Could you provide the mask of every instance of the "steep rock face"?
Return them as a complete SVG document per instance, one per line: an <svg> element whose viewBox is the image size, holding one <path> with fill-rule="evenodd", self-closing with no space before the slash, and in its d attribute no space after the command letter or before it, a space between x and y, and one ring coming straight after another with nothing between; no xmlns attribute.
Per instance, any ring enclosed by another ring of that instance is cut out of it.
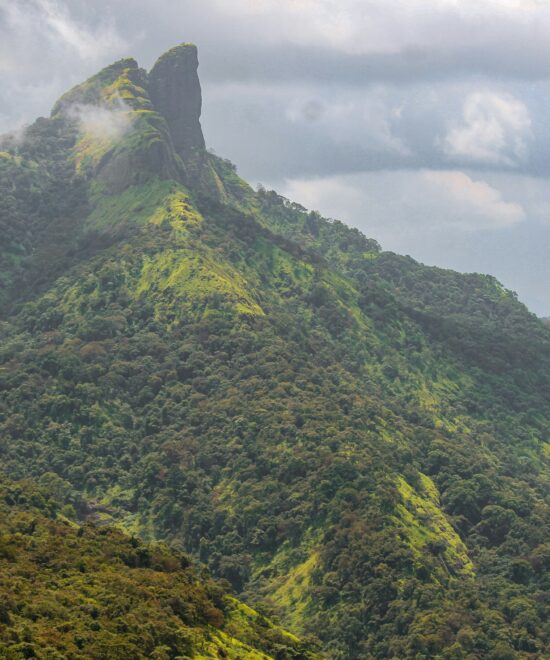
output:
<svg viewBox="0 0 550 660"><path fill-rule="evenodd" d="M197 150L204 150L205 143L200 123L200 118L202 103L201 89L198 74L198 58L196 46L189 44L183 44L170 50L160 57L149 74L149 85L151 98L155 107L165 118L169 126L175 148L184 161L195 154Z"/></svg>
<svg viewBox="0 0 550 660"><path fill-rule="evenodd" d="M226 192L212 162L213 158L207 153L200 121L202 102L201 88L198 73L198 58L196 45L184 43L164 53L157 61L149 74L148 88L155 110L163 116L168 126L175 151L181 159L185 171L184 182L203 194L219 201L225 201Z"/></svg>

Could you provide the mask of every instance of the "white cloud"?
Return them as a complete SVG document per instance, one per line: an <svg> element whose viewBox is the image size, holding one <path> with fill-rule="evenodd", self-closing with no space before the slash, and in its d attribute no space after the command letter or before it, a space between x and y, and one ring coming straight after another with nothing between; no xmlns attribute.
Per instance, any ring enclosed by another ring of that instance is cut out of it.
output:
<svg viewBox="0 0 550 660"><path fill-rule="evenodd" d="M8 0L0 0L0 70L15 70L21 72L25 64L32 60L38 68L53 58L59 61L61 55L79 59L93 64L102 61L125 46L125 40L121 37L108 13L103 13L104 19L95 27L79 22L72 17L67 4L53 0L23 0L19 2ZM74 60L66 63L75 66Z"/></svg>
<svg viewBox="0 0 550 660"><path fill-rule="evenodd" d="M352 54L383 53L389 54L435 47L449 50L468 44L472 46L486 45L497 35L495 42L519 39L518 31L527 32L538 39L541 35L540 27L548 29L550 25L550 6L537 0L404 0L231 0L202 0L206 6L223 15L235 18L245 26L250 38L265 43L287 42L303 45L337 49Z"/></svg>
<svg viewBox="0 0 550 660"><path fill-rule="evenodd" d="M464 172L452 170L444 171L427 170L401 171L376 172L326 177L318 179L296 179L287 181L283 191L285 195L309 208L317 209L324 214L341 219L359 227L391 249L406 251L417 245L433 240L435 234L453 236L509 228L525 221L526 213L520 202L505 200L500 190L484 181L473 179Z"/></svg>
<svg viewBox="0 0 550 660"><path fill-rule="evenodd" d="M113 22L104 22L99 29L91 30L73 20L66 9L58 3L50 0L37 0L36 5L38 10L44 18L46 29L50 31L53 38L60 39L65 46L74 52L82 59L97 61L103 57L105 53L119 48L123 45L123 41L114 26Z"/></svg>
<svg viewBox="0 0 550 660"><path fill-rule="evenodd" d="M483 177L492 187L502 191L506 191L507 198L517 200L525 210L530 222L531 227L539 226L550 227L550 182L548 178L542 177L537 177L516 173L486 172Z"/></svg>
<svg viewBox="0 0 550 660"><path fill-rule="evenodd" d="M121 56L128 45L115 26L115 22L105 8L99 13L100 19L91 24L83 20L77 20L71 11L81 5L78 0L73 3L51 0L0 0L0 74L2 78L2 108L0 112L0 131L10 129L46 112L58 96L72 86L93 73L100 67Z"/></svg>
<svg viewBox="0 0 550 660"><path fill-rule="evenodd" d="M512 166L526 159L531 133L531 120L529 112L524 103L509 94L499 94L492 92L476 92L468 95L464 102L461 120L452 125L443 141L444 152L451 159L461 158L471 161L496 165L502 164Z"/></svg>
<svg viewBox="0 0 550 660"><path fill-rule="evenodd" d="M466 231L475 231L481 229L497 229L514 225L525 220L527 215L521 205L515 202L504 201L501 192L484 181L472 179L462 171L444 171L422 170L420 174L429 200L430 196L439 203L448 204L449 211L443 214L441 222Z"/></svg>
<svg viewBox="0 0 550 660"><path fill-rule="evenodd" d="M98 105L82 104L75 104L69 107L66 111L67 116L78 121L81 131L92 135L99 139L119 139L130 130L133 123L131 111L122 101L117 101L112 108Z"/></svg>

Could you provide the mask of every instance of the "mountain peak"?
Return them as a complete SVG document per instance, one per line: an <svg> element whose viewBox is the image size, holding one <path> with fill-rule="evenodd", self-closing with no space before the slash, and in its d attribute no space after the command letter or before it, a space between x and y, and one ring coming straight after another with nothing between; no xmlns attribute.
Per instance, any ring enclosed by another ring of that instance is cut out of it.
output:
<svg viewBox="0 0 550 660"><path fill-rule="evenodd" d="M133 58L123 58L104 68L96 74L66 92L54 105L51 112L52 117L64 113L76 104L100 104L106 101L105 91L123 77L130 78L137 84L143 85L145 72L139 68L137 61Z"/></svg>
<svg viewBox="0 0 550 660"><path fill-rule="evenodd" d="M76 145L76 161L81 172L83 163L91 166L91 174L98 177L104 184L104 192L115 193L155 176L183 182L216 196L219 192L217 183L208 161L200 120L202 104L201 89L198 74L198 53L195 44L183 43L160 56L149 74L131 57L115 62L62 96L52 109L52 117L60 116L75 121L80 136ZM112 131L113 125L121 130Z"/></svg>
<svg viewBox="0 0 550 660"><path fill-rule="evenodd" d="M153 67L149 75L149 88L151 99L157 111L161 113L168 123L176 151L185 160L195 152L205 148L205 143L200 122L202 103L201 87L198 75L198 55L196 45L184 43L169 50L160 57Z"/></svg>

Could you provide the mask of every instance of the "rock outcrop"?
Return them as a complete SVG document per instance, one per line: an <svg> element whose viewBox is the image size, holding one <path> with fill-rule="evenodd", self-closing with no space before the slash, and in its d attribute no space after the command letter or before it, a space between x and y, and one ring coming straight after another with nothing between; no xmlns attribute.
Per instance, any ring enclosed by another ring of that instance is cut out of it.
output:
<svg viewBox="0 0 550 660"><path fill-rule="evenodd" d="M52 111L52 117L64 120L75 129L77 136L73 155L79 173L97 177L107 194L118 194L131 185L139 185L154 177L179 181L205 195L221 201L225 199L226 193L215 168L216 159L207 153L200 121L202 102L201 89L198 73L198 53L195 45L184 43L164 53L148 73L132 58L123 59L107 67L83 83L73 88L56 103Z"/></svg>
<svg viewBox="0 0 550 660"><path fill-rule="evenodd" d="M149 74L149 93L155 108L167 120L175 149L185 162L195 157L197 153L205 149L205 143L200 122L202 100L200 83L197 71L198 67L198 58L196 45L188 44L183 44L168 51L159 58Z"/></svg>

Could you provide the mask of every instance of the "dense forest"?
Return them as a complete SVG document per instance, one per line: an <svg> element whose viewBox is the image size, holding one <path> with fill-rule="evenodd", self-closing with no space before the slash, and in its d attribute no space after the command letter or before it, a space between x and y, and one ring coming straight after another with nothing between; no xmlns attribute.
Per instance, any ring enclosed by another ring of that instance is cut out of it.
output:
<svg viewBox="0 0 550 660"><path fill-rule="evenodd" d="M122 658L202 658L301 659L314 658L295 637L276 627L264 617L229 595L227 586L193 567L187 555L158 544L148 545L111 527L76 523L74 508L69 504L62 506L55 496L63 492L63 481L51 473L46 478L47 488L28 482L11 483L4 481L0 487L0 653L3 658L97 658L118 660Z"/></svg>
<svg viewBox="0 0 550 660"><path fill-rule="evenodd" d="M76 657L79 638L94 658L116 637L123 657L135 657L135 636L147 639L149 657L209 657L207 646L231 636L273 658L302 658L318 647L333 660L372 658L533 659L550 655L550 329L492 277L431 268L383 249L356 230L307 210L272 191L249 188L230 163L206 151L199 121L201 102L196 48L185 43L162 56L149 74L130 59L119 61L60 98L50 118L37 120L23 136L4 136L0 160L0 458L6 477L0 578L7 605L0 612L0 641L14 658L38 656L49 645L64 657ZM41 592L30 597L28 582L40 573ZM269 622L267 617L308 641L306 645ZM220 643L220 657L242 657ZM81 603L96 600L95 619ZM91 587L86 581L90 565L98 578ZM112 601L113 578L122 585Z"/></svg>

